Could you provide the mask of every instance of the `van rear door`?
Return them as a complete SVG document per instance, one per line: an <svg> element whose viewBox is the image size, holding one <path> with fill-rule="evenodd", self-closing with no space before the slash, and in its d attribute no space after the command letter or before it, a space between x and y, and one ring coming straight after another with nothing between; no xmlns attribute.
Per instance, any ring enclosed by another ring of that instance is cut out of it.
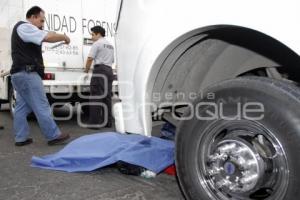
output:
<svg viewBox="0 0 300 200"><path fill-rule="evenodd" d="M25 11L31 7L37 5L41 7L45 12L46 21L45 22L44 29L48 31L54 31L58 33L67 34L70 38L72 42L68 45L62 45L55 48L51 48L58 45L51 43L43 43L43 50L44 64L46 68L52 68L75 69L83 69L82 44L82 1L78 0L75 1L71 0L51 0L53 1L45 0L24 0Z"/></svg>

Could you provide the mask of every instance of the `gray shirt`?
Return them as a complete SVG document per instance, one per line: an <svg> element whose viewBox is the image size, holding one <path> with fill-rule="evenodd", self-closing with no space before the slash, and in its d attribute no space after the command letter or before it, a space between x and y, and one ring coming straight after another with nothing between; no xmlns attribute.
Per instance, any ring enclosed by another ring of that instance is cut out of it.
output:
<svg viewBox="0 0 300 200"><path fill-rule="evenodd" d="M94 65L102 64L110 66L112 66L112 65L114 61L114 48L105 38L101 38L94 42L90 50L88 57L90 57L94 59Z"/></svg>

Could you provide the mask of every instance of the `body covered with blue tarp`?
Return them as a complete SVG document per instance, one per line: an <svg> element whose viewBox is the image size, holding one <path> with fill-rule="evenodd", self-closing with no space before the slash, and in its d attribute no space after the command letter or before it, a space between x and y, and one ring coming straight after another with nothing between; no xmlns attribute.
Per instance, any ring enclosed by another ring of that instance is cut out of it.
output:
<svg viewBox="0 0 300 200"><path fill-rule="evenodd" d="M54 154L41 157L32 156L32 162L31 166L40 168L65 171L70 172L77 172L90 171L104 167L115 163L121 161L131 164L140 166L150 170L156 173L158 173L174 163L174 141L165 140L155 137L148 137L140 135L126 135L113 132L108 132L106 133L101 133L83 136L71 142L60 151Z"/></svg>

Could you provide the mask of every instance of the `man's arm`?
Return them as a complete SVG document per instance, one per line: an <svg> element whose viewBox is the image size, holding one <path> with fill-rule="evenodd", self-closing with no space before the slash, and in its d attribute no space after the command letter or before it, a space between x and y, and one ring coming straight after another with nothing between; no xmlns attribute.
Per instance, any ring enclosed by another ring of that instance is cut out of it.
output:
<svg viewBox="0 0 300 200"><path fill-rule="evenodd" d="M90 70L92 63L96 56L99 52L99 45L96 41L95 44L94 42L89 52L85 68L84 72L88 73L89 69Z"/></svg>
<svg viewBox="0 0 300 200"><path fill-rule="evenodd" d="M88 73L89 69L90 70L93 60L93 58L92 57L88 57L87 60L84 72L87 73Z"/></svg>
<svg viewBox="0 0 300 200"><path fill-rule="evenodd" d="M52 43L61 41L65 41L66 45L67 44L71 43L69 37L63 34L58 34L54 32L47 32L43 30L38 29L37 27L29 23L23 23L25 24L21 24L17 29L17 32L21 39L25 42L30 42L41 46L42 42L48 42Z"/></svg>
<svg viewBox="0 0 300 200"><path fill-rule="evenodd" d="M53 43L61 41L65 41L66 44L69 44L70 43L70 39L67 35L63 34L58 34L54 32L48 32L44 39L42 40L45 42Z"/></svg>

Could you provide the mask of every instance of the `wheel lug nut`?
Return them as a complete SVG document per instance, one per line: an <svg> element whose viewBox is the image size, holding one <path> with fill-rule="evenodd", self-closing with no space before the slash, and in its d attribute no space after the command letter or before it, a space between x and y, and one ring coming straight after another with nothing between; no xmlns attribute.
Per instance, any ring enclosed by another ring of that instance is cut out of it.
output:
<svg viewBox="0 0 300 200"><path fill-rule="evenodd" d="M208 170L208 174L211 176L213 176L219 174L220 174L221 171L225 169L223 167L219 168L216 167L210 170Z"/></svg>
<svg viewBox="0 0 300 200"><path fill-rule="evenodd" d="M220 147L219 146L219 150L222 154L223 153L234 150L235 148L236 150L236 144L235 143L232 143L224 145Z"/></svg>
<svg viewBox="0 0 300 200"><path fill-rule="evenodd" d="M240 177L236 177L235 180L236 183L238 183L240 179Z"/></svg>
<svg viewBox="0 0 300 200"><path fill-rule="evenodd" d="M245 163L244 167L246 168L244 169L248 169L252 168L252 167L257 165L257 164L256 160L250 160L246 163Z"/></svg>
<svg viewBox="0 0 300 200"><path fill-rule="evenodd" d="M235 191L237 190L238 184L234 184L230 186L229 189Z"/></svg>
<svg viewBox="0 0 300 200"><path fill-rule="evenodd" d="M210 162L214 162L220 160L221 161L225 161L228 157L228 155L224 153L219 154L215 153L214 155L209 156L209 160Z"/></svg>
<svg viewBox="0 0 300 200"><path fill-rule="evenodd" d="M230 186L230 181L226 180L222 180L218 182L217 181L216 185L219 189L220 188L227 186Z"/></svg>
<svg viewBox="0 0 300 200"><path fill-rule="evenodd" d="M240 154L248 151L248 149L247 148L239 147L236 152L238 154Z"/></svg>
<svg viewBox="0 0 300 200"><path fill-rule="evenodd" d="M240 182L243 184L249 184L257 180L258 176L257 174L255 174L242 178Z"/></svg>

